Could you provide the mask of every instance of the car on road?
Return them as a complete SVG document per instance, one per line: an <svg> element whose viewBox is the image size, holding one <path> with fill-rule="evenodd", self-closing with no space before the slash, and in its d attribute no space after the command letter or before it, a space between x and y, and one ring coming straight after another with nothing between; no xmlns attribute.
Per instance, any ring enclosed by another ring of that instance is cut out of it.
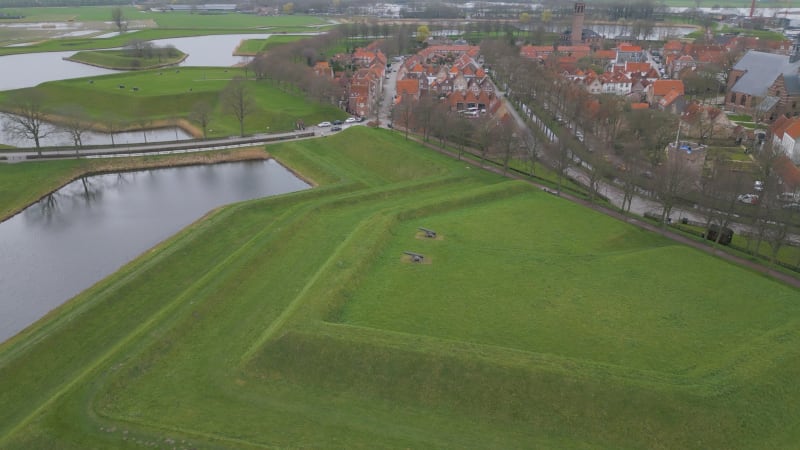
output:
<svg viewBox="0 0 800 450"><path fill-rule="evenodd" d="M354 117L350 117L345 120L345 123L353 123L357 122L357 119Z"/></svg>
<svg viewBox="0 0 800 450"><path fill-rule="evenodd" d="M330 127L332 125L331 122L327 121L322 121L324 122L321 122L316 126L321 127Z"/></svg>
<svg viewBox="0 0 800 450"><path fill-rule="evenodd" d="M338 125L334 125L336 126L332 126L331 129L332 132L341 131L342 129L342 127Z"/></svg>
<svg viewBox="0 0 800 450"><path fill-rule="evenodd" d="M788 203L782 206L783 209L787 210L796 211L800 211L800 202L791 202L793 203Z"/></svg>
<svg viewBox="0 0 800 450"><path fill-rule="evenodd" d="M331 123L334 125L342 125L343 123L343 121L341 120L335 120Z"/></svg>
<svg viewBox="0 0 800 450"><path fill-rule="evenodd" d="M742 203L749 204L757 204L759 199L759 196L755 194L742 194L737 197L737 200Z"/></svg>
<svg viewBox="0 0 800 450"><path fill-rule="evenodd" d="M582 132L578 131L575 135L577 139L581 142L584 142L585 138Z"/></svg>
<svg viewBox="0 0 800 450"><path fill-rule="evenodd" d="M757 181L754 182L754 190L757 191L762 191L764 190L764 186L762 181L757 180Z"/></svg>

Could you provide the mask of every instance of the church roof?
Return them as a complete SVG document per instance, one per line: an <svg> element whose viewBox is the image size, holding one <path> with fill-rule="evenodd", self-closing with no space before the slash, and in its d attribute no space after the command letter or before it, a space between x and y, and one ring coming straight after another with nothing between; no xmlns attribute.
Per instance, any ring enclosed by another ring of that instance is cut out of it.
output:
<svg viewBox="0 0 800 450"><path fill-rule="evenodd" d="M789 56L761 52L753 50L750 50L734 65L733 69L738 70L745 71L741 78L736 82L732 88L733 92L741 93L753 96L763 97L769 88L779 75L784 74L786 79L791 75L797 75L800 65L800 61L789 63ZM794 81L792 81L792 85L794 88Z"/></svg>

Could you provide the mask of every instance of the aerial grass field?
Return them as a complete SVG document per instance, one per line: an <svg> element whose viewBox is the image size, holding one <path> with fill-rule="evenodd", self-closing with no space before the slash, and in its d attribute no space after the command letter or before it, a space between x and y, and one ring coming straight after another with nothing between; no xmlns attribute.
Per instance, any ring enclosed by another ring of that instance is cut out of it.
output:
<svg viewBox="0 0 800 450"><path fill-rule="evenodd" d="M31 29L0 28L0 55L42 52L86 50L122 47L131 39L150 40L169 38L219 34L270 33L281 35L285 33L312 33L323 32L335 26L323 18L299 15L285 16L263 16L236 13L222 14L206 14L186 12L172 12L158 13L138 10L134 8L123 8L123 13L129 27L127 32L120 35L101 38L89 36L52 38L58 30L46 27L47 23L70 23L74 29L96 30L97 34L117 30L110 24L112 7L88 7L84 8L14 8L0 11L14 15L25 15L23 19L3 20L8 24L42 23L39 33ZM29 42L27 46L1 46L7 43L14 43Z"/></svg>
<svg viewBox="0 0 800 450"><path fill-rule="evenodd" d="M143 70L173 65L178 63L185 59L187 55L179 50L174 50L175 55L167 57L161 56L152 56L148 57L136 56L132 56L129 51L123 50L99 50L97 51L87 51L79 52L67 58L69 60L111 69L120 70Z"/></svg>
<svg viewBox="0 0 800 450"><path fill-rule="evenodd" d="M278 46L308 38L308 36L302 35L274 35L266 39L250 39L246 40L237 48L236 53L238 55L248 55L252 56L264 51L268 51Z"/></svg>
<svg viewBox="0 0 800 450"><path fill-rule="evenodd" d="M84 110L89 118L100 127L108 128L111 122L115 128L148 128L161 121L173 121L180 118L187 119L196 104L205 103L211 106L212 112L209 125L209 136L239 135L239 125L234 116L225 110L221 94L235 76L243 78L247 75L242 68L213 68L189 67L185 68L168 68L121 73L104 76L66 80L44 83L34 88L28 88L20 91L34 91L47 101L48 111L55 113L79 106ZM309 102L303 95L284 91L265 80L255 81L250 71L246 87L255 106L252 113L245 118L245 130L247 134L288 131L294 130L295 120L302 119L309 125L325 120L344 119L348 115L334 106ZM0 106L5 101L8 109L8 98L18 95L19 91L2 91L0 95Z"/></svg>
<svg viewBox="0 0 800 450"><path fill-rule="evenodd" d="M7 448L478 448L609 448L791 448L799 440L800 310L797 290L546 193L521 181L511 181L429 151L388 131L354 127L331 137L269 145L266 151L317 184L313 190L222 207L91 288L0 347L0 447ZM69 170L62 161L3 168L30 191L41 190L31 172ZM406 250L426 255L422 263L410 262ZM426 238L417 227L436 229L436 239Z"/></svg>

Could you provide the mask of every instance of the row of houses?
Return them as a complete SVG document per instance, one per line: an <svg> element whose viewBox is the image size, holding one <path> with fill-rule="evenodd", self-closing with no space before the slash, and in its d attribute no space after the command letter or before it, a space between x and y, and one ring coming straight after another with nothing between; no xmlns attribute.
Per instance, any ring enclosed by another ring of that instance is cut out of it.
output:
<svg viewBox="0 0 800 450"><path fill-rule="evenodd" d="M354 68L352 72L348 77L345 73L335 73L329 61L318 61L313 68L316 75L337 80L342 86L344 97L342 107L353 115L365 117L373 113L377 100L381 94L386 73L387 57L375 45L364 48L358 48L351 54L346 55L342 54L334 56L333 60L338 66Z"/></svg>
<svg viewBox="0 0 800 450"><path fill-rule="evenodd" d="M494 87L486 72L476 60L480 50L477 46L455 44L453 45L432 45L405 60L398 70L395 102L399 103L407 99L417 102L424 94L446 101L452 111L493 113L501 106Z"/></svg>

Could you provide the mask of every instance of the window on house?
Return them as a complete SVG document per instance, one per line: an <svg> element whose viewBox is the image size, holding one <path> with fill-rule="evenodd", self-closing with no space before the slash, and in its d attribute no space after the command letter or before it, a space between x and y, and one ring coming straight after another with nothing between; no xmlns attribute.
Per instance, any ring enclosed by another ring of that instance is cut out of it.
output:
<svg viewBox="0 0 800 450"><path fill-rule="evenodd" d="M746 95L742 95L740 101L740 105L745 105L746 103L746 99L747 99Z"/></svg>
<svg viewBox="0 0 800 450"><path fill-rule="evenodd" d="M730 98L731 103L735 104L736 102L736 94L734 93L731 94L731 100Z"/></svg>

